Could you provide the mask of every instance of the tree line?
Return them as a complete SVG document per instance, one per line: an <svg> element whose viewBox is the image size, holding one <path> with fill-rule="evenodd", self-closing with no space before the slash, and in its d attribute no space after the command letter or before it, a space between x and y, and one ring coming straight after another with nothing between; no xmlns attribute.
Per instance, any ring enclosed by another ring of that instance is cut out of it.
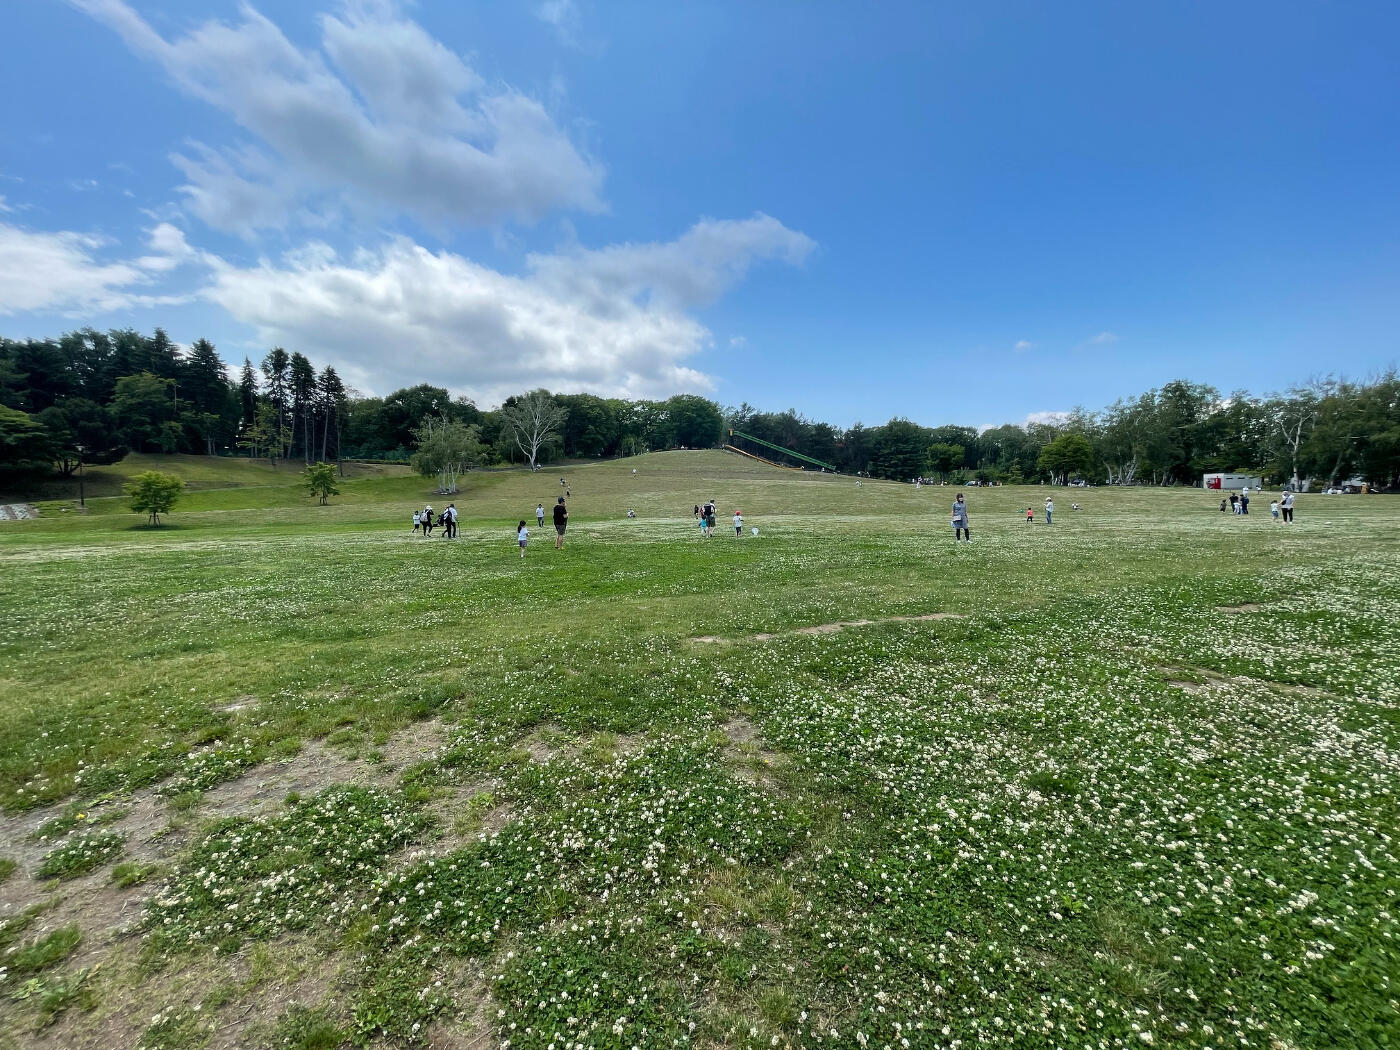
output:
<svg viewBox="0 0 1400 1050"><path fill-rule="evenodd" d="M1202 472L1233 471L1264 475L1276 481L1364 479L1377 488L1400 487L1400 380L1393 369L1362 383L1327 377L1263 398L1179 380L1096 411L1080 409L1050 420L977 429L955 425L927 427L899 417L879 426L838 427L788 412L762 412L746 403L730 409L693 394L643 401L533 390L510 398L489 411L440 387L422 383L378 397L362 396L344 384L334 368L277 347L231 371L207 339L180 349L159 327L149 336L130 329L100 332L87 328L54 339L0 340L0 474L71 474L81 462L110 464L130 451L255 456L276 463L370 459L407 461L451 492L461 471L502 463L540 464L554 458L612 457L673 448L713 448L729 442L733 430L853 473L903 480L919 477L1011 483L1081 479L1114 484L1199 484ZM748 449L782 460L769 448Z"/></svg>

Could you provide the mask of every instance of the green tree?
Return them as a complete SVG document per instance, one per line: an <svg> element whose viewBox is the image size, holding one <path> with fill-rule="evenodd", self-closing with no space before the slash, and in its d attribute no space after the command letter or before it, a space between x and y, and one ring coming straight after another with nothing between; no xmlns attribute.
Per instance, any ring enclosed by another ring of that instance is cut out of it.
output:
<svg viewBox="0 0 1400 1050"><path fill-rule="evenodd" d="M171 511L183 494L184 482L178 477L164 472L151 470L136 474L124 488L128 506L134 511L147 514L151 525L156 526L160 524L159 515Z"/></svg>
<svg viewBox="0 0 1400 1050"><path fill-rule="evenodd" d="M926 429L904 419L893 419L873 433L869 469L873 476L904 481L911 480L920 474L924 467L926 451L929 443Z"/></svg>
<svg viewBox="0 0 1400 1050"><path fill-rule="evenodd" d="M174 380L144 372L134 375L123 376L116 381L112 410L121 431L123 440L132 447L142 451L154 449L163 452L173 452L179 447L180 427L177 421L174 400Z"/></svg>
<svg viewBox="0 0 1400 1050"><path fill-rule="evenodd" d="M67 477L76 470L80 462L91 464L110 464L122 458L128 451L108 410L88 398L70 397L38 414L38 419L48 428L54 439L56 464L61 475Z"/></svg>
<svg viewBox="0 0 1400 1050"><path fill-rule="evenodd" d="M1093 463L1093 450L1087 438L1078 433L1066 433L1058 436L1043 448L1038 458L1038 468L1051 475L1053 480L1063 484L1070 476L1087 472Z"/></svg>
<svg viewBox="0 0 1400 1050"><path fill-rule="evenodd" d="M52 468L57 452L53 436L49 429L37 419L22 411L0 405L0 470L9 473L33 473L46 472Z"/></svg>
<svg viewBox="0 0 1400 1050"><path fill-rule="evenodd" d="M719 407L713 402L695 395L675 395L666 402L666 410L671 427L671 438L674 445L686 448L714 448L720 444L723 431L723 419Z"/></svg>
<svg viewBox="0 0 1400 1050"><path fill-rule="evenodd" d="M318 462L305 468L304 475L311 495L319 498L320 505L326 505L330 496L340 494L340 490L336 486L336 471L334 465L323 462Z"/></svg>
<svg viewBox="0 0 1400 1050"><path fill-rule="evenodd" d="M963 465L965 450L964 445L942 442L937 442L929 446L927 453L927 461L932 471L945 479L949 474Z"/></svg>
<svg viewBox="0 0 1400 1050"><path fill-rule="evenodd" d="M425 422L418 432L418 448L411 460L413 468L422 476L439 476L440 491L450 494L457 492L457 478L464 472L480 462L483 454L483 448L479 439L480 429L476 424L469 425L440 417Z"/></svg>

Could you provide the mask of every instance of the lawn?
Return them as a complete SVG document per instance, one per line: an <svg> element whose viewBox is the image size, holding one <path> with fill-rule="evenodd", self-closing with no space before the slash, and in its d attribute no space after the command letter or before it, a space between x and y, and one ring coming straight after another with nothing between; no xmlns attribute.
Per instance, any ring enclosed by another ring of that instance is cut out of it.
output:
<svg viewBox="0 0 1400 1050"><path fill-rule="evenodd" d="M1300 496L1295 525L1273 522L1262 499L1241 519L1198 490L1055 490L1055 524L1043 525L1044 487L968 491L973 544L952 543L948 491L781 470L719 452L670 452L607 463L465 476L460 540L412 536L411 510L437 497L423 478L375 472L349 478L326 508L289 483L199 488L155 531L113 497L90 499L87 515L49 502L37 520L0 524L0 1047L909 1047L1379 1047L1397 1045L1400 720L1400 537L1392 498ZM513 526L559 496L571 491L568 545L557 553L548 524L520 559ZM702 540L691 507L713 496L720 501L720 534Z"/></svg>

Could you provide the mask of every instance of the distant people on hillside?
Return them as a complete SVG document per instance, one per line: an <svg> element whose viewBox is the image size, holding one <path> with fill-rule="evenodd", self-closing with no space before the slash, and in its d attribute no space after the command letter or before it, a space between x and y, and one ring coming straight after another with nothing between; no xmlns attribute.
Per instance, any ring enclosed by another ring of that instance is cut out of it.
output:
<svg viewBox="0 0 1400 1050"><path fill-rule="evenodd" d="M635 510L629 508L626 515L630 519L635 519L636 515Z"/></svg>
<svg viewBox="0 0 1400 1050"><path fill-rule="evenodd" d="M525 557L529 534L526 521L522 519L519 521L517 529L517 539L521 559Z"/></svg>
<svg viewBox="0 0 1400 1050"><path fill-rule="evenodd" d="M958 492L952 506L952 525L955 530L955 543L961 541L966 536L966 542L971 543L970 528L964 493Z"/></svg>
<svg viewBox="0 0 1400 1050"><path fill-rule="evenodd" d="M568 513L564 497L560 496L553 510L553 521L556 532L556 549L562 549L568 520Z"/></svg>

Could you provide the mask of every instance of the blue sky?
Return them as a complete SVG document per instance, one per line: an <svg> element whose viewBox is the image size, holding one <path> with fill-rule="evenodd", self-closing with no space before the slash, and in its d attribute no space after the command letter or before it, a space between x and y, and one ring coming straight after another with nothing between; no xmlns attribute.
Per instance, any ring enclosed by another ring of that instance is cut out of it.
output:
<svg viewBox="0 0 1400 1050"><path fill-rule="evenodd" d="M688 390L845 424L893 417L982 425L1111 401L1180 377L1263 393L1326 372L1359 376L1394 363L1400 315L1400 7L1387 3L796 3L671 4L547 0L507 3L172 0L39 0L0 6L0 36L10 43L0 99L0 333L21 338L83 326L164 326L179 343L207 336L232 363L280 344L335 366L366 394L426 379L491 404L527 386L652 397Z"/></svg>

